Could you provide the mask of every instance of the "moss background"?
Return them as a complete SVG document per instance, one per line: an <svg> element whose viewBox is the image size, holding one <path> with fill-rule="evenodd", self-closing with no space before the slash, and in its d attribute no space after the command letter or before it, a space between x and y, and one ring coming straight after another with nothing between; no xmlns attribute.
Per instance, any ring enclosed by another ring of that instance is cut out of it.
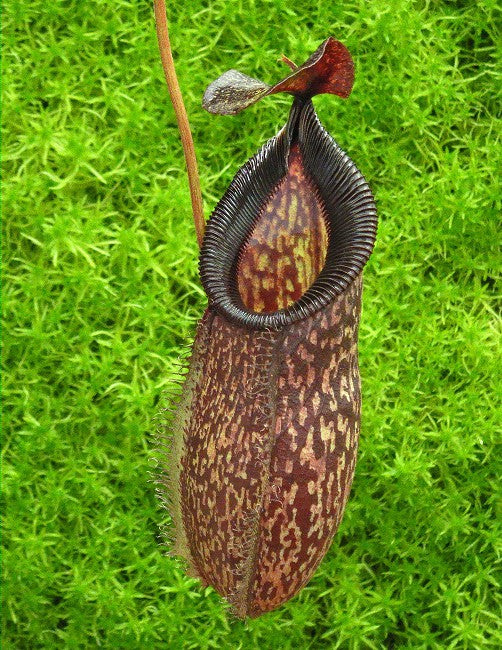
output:
<svg viewBox="0 0 502 650"><path fill-rule="evenodd" d="M207 215L241 164L285 123L290 99L271 97L233 119L204 114L199 104L205 85L231 66L270 82L287 71L277 60L281 52L301 63L330 33L347 44L356 62L356 84L348 101L322 96L315 100L321 120L364 173L376 195L381 220L376 248L367 266L360 348L364 403L360 457L347 513L327 557L309 585L282 609L245 624L230 619L212 589L201 590L157 545L158 524L165 520L148 479L151 464L149 439L162 391L169 386L181 347L189 341L206 302L197 276L197 253L181 148L158 57L151 4L145 1L7 0L3 3L4 37L3 83L4 401L4 648L17 648L501 648L496 562L502 541L495 506L500 469L495 434L500 418L497 378L500 326L495 309L500 169L500 123L495 44L501 17L495 1L348 0L343 2L265 0L170 3L171 37L198 153Z"/></svg>

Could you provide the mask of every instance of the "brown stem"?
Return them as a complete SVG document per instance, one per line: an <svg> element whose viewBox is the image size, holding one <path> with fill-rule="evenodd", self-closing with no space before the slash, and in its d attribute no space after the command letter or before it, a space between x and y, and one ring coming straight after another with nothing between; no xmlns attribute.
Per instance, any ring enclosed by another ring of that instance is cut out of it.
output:
<svg viewBox="0 0 502 650"><path fill-rule="evenodd" d="M280 60L293 70L295 70L299 67L297 65L286 56L283 54L282 53Z"/></svg>
<svg viewBox="0 0 502 650"><path fill-rule="evenodd" d="M170 96L174 109L181 138L185 158L189 184L193 215L198 243L201 247L205 227L201 191L197 163L192 136L188 119L177 78L170 45L166 12L165 0L154 0L154 7L157 35L161 59Z"/></svg>

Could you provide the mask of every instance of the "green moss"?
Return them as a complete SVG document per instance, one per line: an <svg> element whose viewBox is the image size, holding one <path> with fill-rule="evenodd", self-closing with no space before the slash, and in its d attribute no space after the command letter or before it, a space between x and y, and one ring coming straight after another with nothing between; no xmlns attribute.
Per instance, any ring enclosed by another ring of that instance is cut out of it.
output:
<svg viewBox="0 0 502 650"><path fill-rule="evenodd" d="M282 52L300 63L330 33L348 44L356 63L356 86L347 102L329 96L315 99L322 121L363 171L376 193L381 221L376 249L366 269L364 307L360 343L364 398L361 448L355 483L343 523L323 564L310 584L282 609L246 624L231 620L214 592L185 577L174 560L163 556L157 542L158 525L164 519L149 481L149 436L162 392L169 385L182 346L189 341L205 303L197 276L197 253L181 149L158 58L152 14L149 2L4 2L4 415L4 644L6 648L468 648L501 647L495 566L501 533L496 524L497 464L495 431L500 419L497 384L498 322L495 311L496 221L500 206L496 170L501 167L495 84L496 2L347 1L343 3L266 1L177 3L170 11L172 39L198 153L207 214L240 166L285 121L290 100L272 97L235 118L213 117L200 110L204 86L230 66L272 82L286 71L276 60Z"/></svg>

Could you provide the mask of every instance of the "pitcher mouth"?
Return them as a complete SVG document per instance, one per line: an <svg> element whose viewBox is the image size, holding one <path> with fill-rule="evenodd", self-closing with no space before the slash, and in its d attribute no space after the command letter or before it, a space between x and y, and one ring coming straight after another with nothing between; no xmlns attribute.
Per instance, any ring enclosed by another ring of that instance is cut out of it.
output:
<svg viewBox="0 0 502 650"><path fill-rule="evenodd" d="M372 251L376 237L377 217L375 202L368 184L355 165L320 124L311 101L296 97L287 123L278 135L267 142L262 149L241 168L215 209L208 223L202 247L199 267L202 283L207 294L211 308L236 323L252 329L278 329L313 315L342 293L361 272ZM274 311L252 308L245 304L239 284L239 262L242 258L243 251L268 200L286 176L292 148L298 148L306 176L313 185L326 222L327 240L322 265L303 294L286 307Z"/></svg>

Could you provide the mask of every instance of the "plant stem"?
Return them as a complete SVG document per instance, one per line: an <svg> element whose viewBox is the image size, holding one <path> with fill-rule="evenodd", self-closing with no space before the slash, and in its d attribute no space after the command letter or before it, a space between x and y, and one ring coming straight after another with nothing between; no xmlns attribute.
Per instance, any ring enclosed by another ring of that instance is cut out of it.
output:
<svg viewBox="0 0 502 650"><path fill-rule="evenodd" d="M182 143L188 176L193 216L198 243L200 248L202 242L205 226L199 176L193 141L189 123L176 74L171 50L166 13L166 8L164 0L154 0L154 7L157 35L160 53L166 81L176 117Z"/></svg>
<svg viewBox="0 0 502 650"><path fill-rule="evenodd" d="M299 67L297 65L286 56L283 54L282 53L280 60L293 70L295 70Z"/></svg>

